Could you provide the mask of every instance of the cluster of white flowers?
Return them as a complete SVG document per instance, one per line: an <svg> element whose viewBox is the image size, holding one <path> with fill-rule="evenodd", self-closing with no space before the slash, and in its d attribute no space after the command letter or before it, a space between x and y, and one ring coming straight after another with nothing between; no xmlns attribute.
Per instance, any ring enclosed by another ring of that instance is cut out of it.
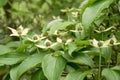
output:
<svg viewBox="0 0 120 80"><path fill-rule="evenodd" d="M70 39L64 40L58 37L56 38L56 42L54 42L50 41L47 37L42 34L41 35L35 34L31 37L33 38L27 37L27 41L28 39L29 41L34 43L36 47L43 49L48 49L53 47L59 44L63 44L66 45L71 42L72 42L72 39ZM23 28L21 24L17 29L14 29L10 27L7 28L11 30L12 34L9 35L11 36L17 36L18 37L27 35L27 34L29 30L29 28ZM42 43L38 43L41 41L43 40L43 42ZM58 31L56 34L58 35Z"/></svg>

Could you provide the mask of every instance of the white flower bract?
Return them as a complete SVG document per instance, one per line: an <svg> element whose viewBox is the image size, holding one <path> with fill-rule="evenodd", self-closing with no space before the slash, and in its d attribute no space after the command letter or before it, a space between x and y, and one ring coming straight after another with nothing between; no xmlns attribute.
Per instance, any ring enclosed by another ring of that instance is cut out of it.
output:
<svg viewBox="0 0 120 80"><path fill-rule="evenodd" d="M9 35L11 36L15 36L19 37L20 36L27 35L27 34L29 30L29 28L25 28L25 30L22 26L21 24L17 29L14 29L10 27L7 28L11 30L12 34Z"/></svg>

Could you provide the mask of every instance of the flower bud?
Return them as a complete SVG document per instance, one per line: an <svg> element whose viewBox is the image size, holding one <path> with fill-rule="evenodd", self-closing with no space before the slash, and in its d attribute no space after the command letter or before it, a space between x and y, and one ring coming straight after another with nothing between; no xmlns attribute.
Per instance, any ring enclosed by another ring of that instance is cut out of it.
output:
<svg viewBox="0 0 120 80"><path fill-rule="evenodd" d="M51 41L50 40L46 40L45 42L45 46L47 46L47 47L51 45Z"/></svg>
<svg viewBox="0 0 120 80"><path fill-rule="evenodd" d="M100 40L97 45L100 47L104 45L103 44Z"/></svg>
<svg viewBox="0 0 120 80"><path fill-rule="evenodd" d="M51 43L50 42L46 42L46 45L47 47L51 45Z"/></svg>
<svg viewBox="0 0 120 80"><path fill-rule="evenodd" d="M33 40L38 40L40 38L36 35L34 35L33 38Z"/></svg>
<svg viewBox="0 0 120 80"><path fill-rule="evenodd" d="M23 28L19 27L17 29L18 34L21 34L22 33L22 29Z"/></svg>
<svg viewBox="0 0 120 80"><path fill-rule="evenodd" d="M57 35L59 35L61 31L60 30L56 30L54 34Z"/></svg>
<svg viewBox="0 0 120 80"><path fill-rule="evenodd" d="M82 27L78 27L78 31L81 32L83 30Z"/></svg>
<svg viewBox="0 0 120 80"><path fill-rule="evenodd" d="M114 40L112 38L110 41L110 44L114 44Z"/></svg>
<svg viewBox="0 0 120 80"><path fill-rule="evenodd" d="M105 27L101 26L99 27L99 31L104 31L105 29Z"/></svg>
<svg viewBox="0 0 120 80"><path fill-rule="evenodd" d="M64 40L63 38L62 41L65 45L66 41L65 38Z"/></svg>

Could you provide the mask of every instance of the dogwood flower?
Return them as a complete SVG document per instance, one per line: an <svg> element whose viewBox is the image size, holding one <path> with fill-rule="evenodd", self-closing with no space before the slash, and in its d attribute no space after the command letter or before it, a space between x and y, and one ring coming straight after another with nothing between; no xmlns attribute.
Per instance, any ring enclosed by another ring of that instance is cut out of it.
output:
<svg viewBox="0 0 120 80"><path fill-rule="evenodd" d="M108 47L109 43L108 41L98 41L95 39L94 38L91 42L91 44L92 46L97 48Z"/></svg>
<svg viewBox="0 0 120 80"><path fill-rule="evenodd" d="M98 30L95 30L95 32L99 33L106 32L112 29L116 29L114 28L116 27L112 26L106 29L104 28L106 27L100 26Z"/></svg>
<svg viewBox="0 0 120 80"><path fill-rule="evenodd" d="M108 40L106 41L110 44L108 45L120 45L120 42L117 42L117 40L115 36L116 35L112 35L112 37Z"/></svg>
<svg viewBox="0 0 120 80"><path fill-rule="evenodd" d="M27 34L29 30L29 28L25 28L25 30L22 26L21 24L17 29L14 29L10 27L7 28L11 30L12 34L9 35L11 36L15 36L19 37L20 36L27 35Z"/></svg>
<svg viewBox="0 0 120 80"><path fill-rule="evenodd" d="M73 41L73 39L67 39L69 40L62 39L57 37L57 42L60 43L67 45L69 43Z"/></svg>
<svg viewBox="0 0 120 80"><path fill-rule="evenodd" d="M78 12L72 12L72 14L74 17L78 17Z"/></svg>
<svg viewBox="0 0 120 80"><path fill-rule="evenodd" d="M36 34L31 38L28 38L28 40L34 43L35 43L41 40L46 38L47 37L40 36Z"/></svg>
<svg viewBox="0 0 120 80"><path fill-rule="evenodd" d="M53 35L58 36L64 36L68 34L69 33L61 30L56 30L53 34Z"/></svg>
<svg viewBox="0 0 120 80"><path fill-rule="evenodd" d="M57 45L57 43L52 43L50 40L46 39L44 43L45 44L39 44L35 45L39 48L44 49L49 49Z"/></svg>
<svg viewBox="0 0 120 80"><path fill-rule="evenodd" d="M82 32L83 31L82 24L77 24L75 30L69 30L72 32Z"/></svg>

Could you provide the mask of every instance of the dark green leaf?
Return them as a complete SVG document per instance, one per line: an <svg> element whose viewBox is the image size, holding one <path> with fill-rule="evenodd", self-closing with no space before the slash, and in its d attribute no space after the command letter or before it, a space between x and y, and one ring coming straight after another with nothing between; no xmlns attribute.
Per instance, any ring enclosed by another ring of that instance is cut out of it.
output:
<svg viewBox="0 0 120 80"><path fill-rule="evenodd" d="M39 64L41 63L42 59L43 58L45 54L41 53L42 54L34 54L25 59L21 64L16 67L13 67L10 72L11 79L14 80L18 80L22 74L31 69L35 67Z"/></svg>
<svg viewBox="0 0 120 80"><path fill-rule="evenodd" d="M6 4L8 0L0 0L0 7L4 6Z"/></svg>
<svg viewBox="0 0 120 80"><path fill-rule="evenodd" d="M85 77L93 71L94 70L91 70L83 72L79 70L80 71L75 71L68 74L66 78L66 80L84 80Z"/></svg>
<svg viewBox="0 0 120 80"><path fill-rule="evenodd" d="M47 80L43 73L44 72L40 69L41 70L37 70L32 76L31 80Z"/></svg>
<svg viewBox="0 0 120 80"><path fill-rule="evenodd" d="M102 76L103 76L108 80L120 80L120 73L117 72L111 69L104 69L102 72Z"/></svg>
<svg viewBox="0 0 120 80"><path fill-rule="evenodd" d="M70 62L77 63L78 64L87 65L91 67L95 66L94 65L94 61L93 63L92 57L91 59L87 54L81 53L72 53L75 55L73 57L69 56L66 52L63 56Z"/></svg>
<svg viewBox="0 0 120 80"><path fill-rule="evenodd" d="M109 7L109 5L114 1L112 0L100 0L98 1L92 5L86 8L82 16L82 23L86 30L90 28L89 27L91 24L95 19L101 12L102 10Z"/></svg>
<svg viewBox="0 0 120 80"><path fill-rule="evenodd" d="M114 66L113 68L110 68L113 70L120 71L120 65L116 65L118 66Z"/></svg>
<svg viewBox="0 0 120 80"><path fill-rule="evenodd" d="M118 54L117 57L117 64L120 64L120 54Z"/></svg>
<svg viewBox="0 0 120 80"><path fill-rule="evenodd" d="M70 56L72 56L72 52L76 50L77 48L76 44L73 42L72 42L68 44L68 52Z"/></svg>
<svg viewBox="0 0 120 80"><path fill-rule="evenodd" d="M20 62L28 56L24 54L23 54L9 53L7 54L1 55L0 58L0 64L11 65L15 64Z"/></svg>
<svg viewBox="0 0 120 80"><path fill-rule="evenodd" d="M60 76L62 72L65 67L66 61L60 56L53 56L50 54L49 54L45 56L42 62L42 65L43 71L45 75L48 79L49 80L59 80Z"/></svg>
<svg viewBox="0 0 120 80"><path fill-rule="evenodd" d="M0 55L2 55L11 51L11 50L8 46L2 45L0 45Z"/></svg>
<svg viewBox="0 0 120 80"><path fill-rule="evenodd" d="M111 59L110 58L111 53L112 55L111 47L103 47L102 49L101 47L102 53L102 57L103 57L107 60ZM85 53L89 54L93 56L99 56L100 50L99 48L90 48L92 49L83 53Z"/></svg>

